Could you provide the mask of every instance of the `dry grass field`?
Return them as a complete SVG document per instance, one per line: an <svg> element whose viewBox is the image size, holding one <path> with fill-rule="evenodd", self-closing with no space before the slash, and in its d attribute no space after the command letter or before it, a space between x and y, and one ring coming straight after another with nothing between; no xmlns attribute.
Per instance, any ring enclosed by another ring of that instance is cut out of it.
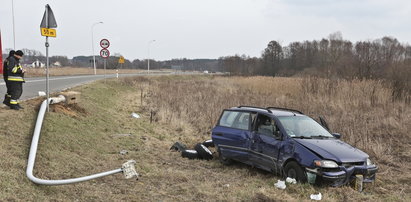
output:
<svg viewBox="0 0 411 202"><path fill-rule="evenodd" d="M27 156L40 99L28 101L22 104L27 108L18 112L0 108L0 154L2 158L0 162L0 201L192 201L309 201L309 195L321 192L325 201L411 201L411 153L410 149L411 105L400 100L391 102L391 87L380 81L363 81L327 80L312 78L233 77L193 76L164 76L159 77L138 77L92 83L73 89L82 92L81 104L74 106L55 105L45 119L35 169L36 176L48 179L57 179L81 176L117 168L128 159L136 159L138 172L142 175L138 181L125 179L119 174L77 184L48 187L33 184L25 176ZM240 164L222 166L216 158L210 161L192 160L181 158L179 153L169 151L170 146L176 141L180 141L192 147L197 143L210 138L210 131L216 122L222 109L239 105L272 106L286 107L298 109L313 117L324 116L334 132L341 132L343 140L367 152L380 168L376 182L360 194L349 187L318 187L305 184L290 185L284 190L275 189L274 183L282 177ZM133 111L143 117L137 120L131 117ZM129 151L125 156L118 153L123 149Z"/></svg>

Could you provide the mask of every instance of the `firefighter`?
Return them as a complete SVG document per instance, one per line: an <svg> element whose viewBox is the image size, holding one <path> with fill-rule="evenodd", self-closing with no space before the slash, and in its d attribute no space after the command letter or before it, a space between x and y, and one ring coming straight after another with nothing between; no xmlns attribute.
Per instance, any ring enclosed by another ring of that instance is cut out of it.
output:
<svg viewBox="0 0 411 202"><path fill-rule="evenodd" d="M18 100L22 94L23 90L22 86L25 81L24 80L24 75L25 71L20 64L19 60L23 57L23 53L20 49L14 53L13 57L8 58L8 66L7 64L8 71L7 80L9 85L11 97L10 100L10 105L9 105L11 109L18 110L22 109L24 108L19 105Z"/></svg>
<svg viewBox="0 0 411 202"><path fill-rule="evenodd" d="M3 103L4 104L8 106L10 106L10 100L11 96L10 91L10 87L9 87L7 78L8 72L8 61L11 56L12 58L15 52L16 51L12 50L9 52L9 56L4 60L3 67L3 75L4 81L6 85L7 93L6 91L5 97Z"/></svg>

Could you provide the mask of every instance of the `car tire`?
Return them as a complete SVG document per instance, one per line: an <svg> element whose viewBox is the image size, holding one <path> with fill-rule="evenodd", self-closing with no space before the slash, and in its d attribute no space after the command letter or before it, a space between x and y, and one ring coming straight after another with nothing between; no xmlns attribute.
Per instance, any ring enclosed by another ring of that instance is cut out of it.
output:
<svg viewBox="0 0 411 202"><path fill-rule="evenodd" d="M181 154L183 158L194 159L198 159L199 157L199 156L196 150L183 150Z"/></svg>
<svg viewBox="0 0 411 202"><path fill-rule="evenodd" d="M218 149L219 160L222 164L227 166L232 164L233 162L234 161L230 159L223 156L220 150Z"/></svg>
<svg viewBox="0 0 411 202"><path fill-rule="evenodd" d="M294 161L290 161L292 162L288 162L284 168L284 176L287 177L293 178L297 180L297 182L303 183L307 182L307 176L305 172L301 166L296 162Z"/></svg>
<svg viewBox="0 0 411 202"><path fill-rule="evenodd" d="M214 144L212 140L210 139L211 140L207 140L202 143L204 146L209 147L214 147Z"/></svg>
<svg viewBox="0 0 411 202"><path fill-rule="evenodd" d="M199 157L206 160L211 160L213 157L212 153L207 147L200 143L196 145L194 149L198 152Z"/></svg>

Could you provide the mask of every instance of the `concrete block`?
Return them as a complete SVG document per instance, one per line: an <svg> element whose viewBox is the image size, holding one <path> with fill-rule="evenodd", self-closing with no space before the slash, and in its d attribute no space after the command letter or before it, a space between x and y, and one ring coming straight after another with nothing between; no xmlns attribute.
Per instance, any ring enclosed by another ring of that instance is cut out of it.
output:
<svg viewBox="0 0 411 202"><path fill-rule="evenodd" d="M80 97L81 93L79 92L71 91L67 91L69 92L62 92L61 95L65 96L66 99L65 104L76 104L80 102Z"/></svg>

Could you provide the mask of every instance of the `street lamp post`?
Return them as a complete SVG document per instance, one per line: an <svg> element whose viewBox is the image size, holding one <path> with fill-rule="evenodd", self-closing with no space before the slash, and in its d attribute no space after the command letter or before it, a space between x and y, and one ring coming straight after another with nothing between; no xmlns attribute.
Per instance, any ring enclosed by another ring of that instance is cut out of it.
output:
<svg viewBox="0 0 411 202"><path fill-rule="evenodd" d="M13 31L13 43L14 47L13 45L14 50L16 49L15 42L16 41L15 38L15 27L14 12L14 0L12 0L12 17Z"/></svg>
<svg viewBox="0 0 411 202"><path fill-rule="evenodd" d="M94 26L98 24L103 24L103 22L97 22L93 24L91 29L92 35L92 47L93 63L94 71L94 75L96 75L96 62L95 58L94 45Z"/></svg>
<svg viewBox="0 0 411 202"><path fill-rule="evenodd" d="M151 43L155 42L157 40L150 40L148 43L148 66L147 67L148 73L149 75L150 67L150 47Z"/></svg>

